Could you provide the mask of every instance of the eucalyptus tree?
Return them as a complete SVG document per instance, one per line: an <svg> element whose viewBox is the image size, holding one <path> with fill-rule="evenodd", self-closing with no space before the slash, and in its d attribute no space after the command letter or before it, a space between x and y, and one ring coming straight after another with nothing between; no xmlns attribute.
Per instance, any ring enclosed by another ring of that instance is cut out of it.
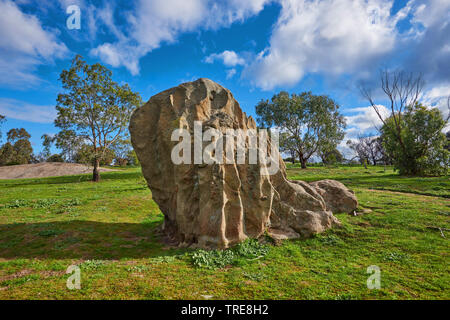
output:
<svg viewBox="0 0 450 320"><path fill-rule="evenodd" d="M6 121L6 117L5 116L0 114L0 143L2 138L2 133L1 128L2 124Z"/></svg>
<svg viewBox="0 0 450 320"><path fill-rule="evenodd" d="M116 141L126 136L127 128L132 111L141 104L141 99L139 94L132 91L127 84L120 85L112 80L112 72L101 64L97 63L90 65L85 62L81 56L77 55L73 60L70 69L61 71L60 78L64 92L59 94L57 98L57 117L54 124L65 132L70 132L85 143L89 143L92 147L93 181L99 181L100 177L99 170L100 163L111 146Z"/></svg>
<svg viewBox="0 0 450 320"><path fill-rule="evenodd" d="M0 149L0 165L4 165L25 164L30 163L32 159L33 150L31 144L29 140L32 136L23 128L14 128L9 130L7 134L7 141Z"/></svg>
<svg viewBox="0 0 450 320"><path fill-rule="evenodd" d="M271 100L261 100L256 107L257 120L262 127L274 127L279 128L282 132L288 134L283 139L288 143L288 149L295 150L301 164L301 168L306 168L307 161L320 149L323 151L330 151L334 149L344 137L344 129L346 125L344 116L339 111L339 105L332 99L324 95L314 95L310 92L304 92L300 94L290 94L284 91L273 96Z"/></svg>
<svg viewBox="0 0 450 320"><path fill-rule="evenodd" d="M42 141L43 140L42 144L43 146L43 150L42 155L45 160L46 160L50 157L51 153L51 146L54 140L54 136L52 136L48 134L43 134L41 137Z"/></svg>

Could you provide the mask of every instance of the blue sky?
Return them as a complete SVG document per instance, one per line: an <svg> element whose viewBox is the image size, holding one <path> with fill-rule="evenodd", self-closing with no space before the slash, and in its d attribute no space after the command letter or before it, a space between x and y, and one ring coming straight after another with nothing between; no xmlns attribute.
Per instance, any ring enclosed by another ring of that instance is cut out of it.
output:
<svg viewBox="0 0 450 320"><path fill-rule="evenodd" d="M407 71L422 72L427 84L422 101L430 106L445 109L446 98L450 93L450 0L320 0L231 0L227 1L193 0L102 1L74 0L46 1L18 0L0 0L0 113L8 117L2 129L4 133L11 128L24 127L31 133L33 147L37 153L42 149L40 136L45 133L50 134L58 132L52 123L55 116L54 107L57 95L61 90L58 76L76 54L80 54L90 63L101 62L110 68L116 81L127 83L146 100L156 93L184 82L203 77L209 78L230 89L246 113L254 117L254 107L260 99L265 99L282 90L293 92L311 91L317 94L328 94L340 104L348 122L347 139L355 138L358 133L373 132L378 122L375 114L360 95L356 85L362 81L373 84L380 68L402 69ZM67 7L75 4L81 9L80 30L67 28ZM380 95L379 104L385 103Z"/></svg>

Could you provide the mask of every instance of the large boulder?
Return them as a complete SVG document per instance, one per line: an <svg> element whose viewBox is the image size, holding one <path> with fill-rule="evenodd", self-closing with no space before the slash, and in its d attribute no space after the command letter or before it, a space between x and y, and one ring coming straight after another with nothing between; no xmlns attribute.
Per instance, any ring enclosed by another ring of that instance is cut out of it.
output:
<svg viewBox="0 0 450 320"><path fill-rule="evenodd" d="M321 232L339 223L332 212L348 211L347 203L356 209L357 203L354 195L349 192L337 192L327 193L329 189L300 181L289 181L286 177L286 168L279 154L273 152L269 155L279 161L279 170L271 173L264 164L249 164L247 159L244 164L234 164L217 163L209 164L190 162L175 165L171 158L172 150L179 143L171 139L174 129L185 129L194 137L194 121L201 121L203 132L213 127L226 135L226 129L241 129L245 131L257 129L255 121L244 113L230 91L210 80L202 78L196 81L182 84L153 96L148 102L133 113L129 127L132 143L142 167L142 171L155 200L165 217L163 228L167 236L181 245L208 248L225 248L249 238L257 238L267 233L278 239L305 237ZM334 197L351 197L351 200L330 201ZM334 203L345 203L345 210L335 206ZM244 146L248 151L249 141L245 140Z"/></svg>
<svg viewBox="0 0 450 320"><path fill-rule="evenodd" d="M322 197L326 204L326 208L331 211L335 213L353 213L356 209L358 205L357 199L352 190L348 189L341 183L337 181L328 179L310 183L310 185L314 187Z"/></svg>

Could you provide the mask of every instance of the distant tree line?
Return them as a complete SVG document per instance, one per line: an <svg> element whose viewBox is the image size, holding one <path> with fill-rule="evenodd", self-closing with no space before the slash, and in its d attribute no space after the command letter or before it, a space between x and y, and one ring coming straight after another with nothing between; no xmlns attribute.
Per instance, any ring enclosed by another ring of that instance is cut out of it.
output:
<svg viewBox="0 0 450 320"><path fill-rule="evenodd" d="M31 162L33 158L33 150L31 144L29 140L31 136L23 127L19 129L12 129L8 131L7 136L7 142L1 146L0 151L0 166L9 165L26 164ZM6 117L1 117L3 121Z"/></svg>
<svg viewBox="0 0 450 320"><path fill-rule="evenodd" d="M45 134L41 137L43 146L42 151L38 154L34 154L30 140L31 136L24 128L15 128L7 131L7 142L0 147L0 166L26 164L44 162L69 162L90 165L94 165L93 149L91 145L85 143L80 139L70 139L73 135L63 132L53 136ZM120 140L105 151L105 154L100 161L100 165L109 165L114 164L122 166L139 164L138 160L129 140ZM55 144L62 152L55 154L51 154L50 149ZM0 115L2 120L7 119Z"/></svg>
<svg viewBox="0 0 450 320"><path fill-rule="evenodd" d="M62 84L63 92L58 94L56 107L57 115L54 125L61 130L55 135L44 134L41 138L43 146L42 152L34 156L30 141L30 134L23 128L10 130L7 135L7 141L0 149L0 165L23 164L37 162L73 162L93 165L93 181L100 181L99 166L113 163L123 166L128 164L137 165L138 160L131 146L128 135L127 128L132 111L141 104L142 100L139 94L132 91L127 84L122 85L112 81L112 72L102 65L97 63L92 65L87 64L79 54L72 61L70 68L61 72L59 80ZM52 145L62 151L58 154L51 154ZM0 124L5 121L5 116L0 116Z"/></svg>
<svg viewBox="0 0 450 320"><path fill-rule="evenodd" d="M308 162L314 156L319 157L324 165L357 161L365 165L392 164L403 175L438 175L447 174L450 156L450 132L443 134L450 117L450 96L447 102L449 114L445 119L440 109L424 107L419 100L422 95L423 82L421 76L399 72L381 71L381 90L387 96L389 114L384 116L375 102L371 90L362 86L361 92L375 111L382 124L377 135L359 135L357 139L347 141L347 145L355 154L354 158L346 160L337 147L344 138L346 123L338 104L327 95L315 95L310 92L293 94L283 91L275 95L269 100L261 100L256 106L258 125L263 128L276 128L280 130L280 152L289 155L287 160L300 162L302 168L306 168ZM0 165L22 164L42 161L83 163L93 165L93 181L99 181L99 166L114 163L118 165L138 164L138 160L131 146L126 128L132 111L142 103L139 94L131 91L128 85L120 85L112 80L112 72L100 64L89 65L78 54L72 61L70 68L61 72L60 79L63 89L57 98L57 117L54 124L61 130L52 136L46 134L41 137L44 151L34 156L29 133L23 128L10 129L7 133L7 142L0 147ZM0 140L2 136L1 126L6 118L0 114ZM52 145L62 151L58 154L51 154Z"/></svg>
<svg viewBox="0 0 450 320"><path fill-rule="evenodd" d="M288 156L287 160L294 162L298 160L302 168L306 168L309 160L314 156L319 157L324 164L351 162L356 160L365 165L392 164L402 175L447 175L449 165L450 133L443 134L450 118L450 96L447 102L449 114L445 119L439 108L426 108L418 99L423 96L423 81L420 75L409 74L399 71L382 71L380 77L382 90L387 97L389 114L384 116L368 88L361 86L361 92L375 111L382 124L378 131L378 135L359 135L357 139L347 141L347 145L354 153L356 157L346 160L336 148L344 138L345 120L339 111L339 105L326 95L313 95L310 91L299 94L290 94L284 91L273 96L271 100L262 100L256 106L257 119L260 126L266 128L276 128L280 130L280 151Z"/></svg>

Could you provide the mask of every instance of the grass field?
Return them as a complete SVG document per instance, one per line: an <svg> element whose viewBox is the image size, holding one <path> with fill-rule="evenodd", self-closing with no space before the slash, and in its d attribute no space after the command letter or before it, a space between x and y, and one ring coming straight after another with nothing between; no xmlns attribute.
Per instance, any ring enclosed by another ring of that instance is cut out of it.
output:
<svg viewBox="0 0 450 320"><path fill-rule="evenodd" d="M343 225L311 239L287 241L278 246L264 245L266 256L253 259L238 255L232 263L221 268L203 268L195 265L192 250L167 248L158 240L157 228L161 225L163 218L138 168L102 174L102 181L96 184L89 181L89 175L36 179L0 181L0 299L289 299L450 299L449 244L450 233L428 227L450 228L450 177L411 178L399 177L389 167L385 172L383 167L351 167L331 168L316 167L308 169L288 168L289 178L310 181L328 178L339 180L355 191L361 207L373 211L362 216L336 215ZM66 269L73 263L81 267L81 290L68 290ZM366 287L367 267L376 264L381 270L381 288L370 290ZM212 257L207 253L203 253L206 260Z"/></svg>

